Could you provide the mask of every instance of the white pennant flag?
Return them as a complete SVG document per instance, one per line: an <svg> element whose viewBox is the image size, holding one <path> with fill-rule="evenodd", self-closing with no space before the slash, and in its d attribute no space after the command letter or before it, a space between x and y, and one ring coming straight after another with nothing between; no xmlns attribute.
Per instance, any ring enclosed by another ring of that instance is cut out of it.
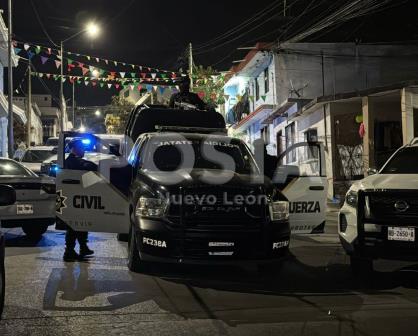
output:
<svg viewBox="0 0 418 336"><path fill-rule="evenodd" d="M96 62L99 63L100 61L100 59L98 58L96 58Z"/></svg>
<svg viewBox="0 0 418 336"><path fill-rule="evenodd" d="M112 86L112 84L107 84L108 88L110 89Z"/></svg>
<svg viewBox="0 0 418 336"><path fill-rule="evenodd" d="M130 85L130 90L134 90L134 85Z"/></svg>
<svg viewBox="0 0 418 336"><path fill-rule="evenodd" d="M24 49L27 51L30 47L30 45L26 43L24 45Z"/></svg>
<svg viewBox="0 0 418 336"><path fill-rule="evenodd" d="M155 79L156 77L156 73L151 73L152 79Z"/></svg>
<svg viewBox="0 0 418 336"><path fill-rule="evenodd" d="M123 78L124 78L126 73L124 72L120 72L120 76Z"/></svg>
<svg viewBox="0 0 418 336"><path fill-rule="evenodd" d="M89 82L87 81L84 82L85 86L88 86Z"/></svg>

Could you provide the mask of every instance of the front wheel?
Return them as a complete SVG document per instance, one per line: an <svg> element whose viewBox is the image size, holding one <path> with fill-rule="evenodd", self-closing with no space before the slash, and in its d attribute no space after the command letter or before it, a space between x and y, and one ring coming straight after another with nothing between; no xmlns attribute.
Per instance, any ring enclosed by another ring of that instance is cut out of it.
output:
<svg viewBox="0 0 418 336"><path fill-rule="evenodd" d="M139 253L135 232L133 227L132 226L129 234L128 247L128 269L133 272L140 273L144 271L145 269L145 264L141 259Z"/></svg>
<svg viewBox="0 0 418 336"><path fill-rule="evenodd" d="M23 232L24 232L29 239L40 239L45 232L46 232L48 228L48 224L39 224L35 225L32 223L30 224L24 224L22 227Z"/></svg>

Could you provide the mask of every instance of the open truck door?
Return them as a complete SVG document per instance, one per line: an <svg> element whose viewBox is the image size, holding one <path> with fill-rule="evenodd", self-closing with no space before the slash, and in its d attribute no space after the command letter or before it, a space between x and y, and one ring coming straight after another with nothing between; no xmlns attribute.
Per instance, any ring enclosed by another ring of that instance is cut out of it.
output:
<svg viewBox="0 0 418 336"><path fill-rule="evenodd" d="M78 137L82 138L88 136L83 133L69 132L65 132L60 135L58 150L58 169L56 179L57 200L56 205L56 215L60 220L73 229L77 231L105 232L118 233L128 233L130 224L129 211L129 202L123 193L110 183L110 175L111 164L106 167L99 167L99 172L66 169L65 164L65 149L66 139ZM108 172L101 173L102 168Z"/></svg>
<svg viewBox="0 0 418 336"><path fill-rule="evenodd" d="M277 185L290 202L290 225L292 233L320 233L324 232L326 214L327 182L325 166L325 162L324 149L322 143L302 142L291 146L279 156L279 164L272 181Z"/></svg>

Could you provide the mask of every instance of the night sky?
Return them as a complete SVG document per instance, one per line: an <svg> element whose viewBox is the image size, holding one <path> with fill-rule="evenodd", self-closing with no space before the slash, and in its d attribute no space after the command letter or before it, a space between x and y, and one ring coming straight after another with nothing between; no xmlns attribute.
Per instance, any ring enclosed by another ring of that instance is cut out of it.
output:
<svg viewBox="0 0 418 336"><path fill-rule="evenodd" d="M280 29L286 22L280 12L282 5L271 11L267 17L251 23L247 28L209 46L204 46L206 42L230 30L268 6L280 2L272 0L260 0L253 2L248 2L233 0L191 0L163 1L117 0L22 0L14 2L13 22L14 39L31 43L54 47L42 29L33 9L32 4L36 7L40 20L53 41L58 44L62 40L83 29L86 23L92 19L102 27L101 35L93 41L83 34L65 44L65 50L130 63L176 71L179 65L178 60L184 54L189 41L197 47L194 60L196 64L212 65L219 70L229 70L232 61L241 59L245 52L236 50L237 47L254 45L256 41L272 41L284 32ZM395 7L353 20L336 28L309 38L308 41L324 42L329 41L352 42L356 40L366 43L373 42L410 41L417 44L418 36L418 27L414 0L406 1L396 0L392 2ZM287 10L288 20L299 15L308 6L319 4L314 10L301 17L298 21L286 34L291 34L305 26L326 8L338 2L346 4L347 0L286 0L291 7ZM76 99L79 105L105 105L117 91L104 89L77 86ZM26 91L27 83L22 80L27 64L21 63L15 72L15 88L22 82L22 89ZM35 59L34 64L38 71L60 73L54 66L44 66ZM52 93L58 97L58 84L50 80L45 80ZM34 78L34 93L47 93L47 90ZM3 19L7 22L7 0L0 0L0 8L4 9ZM66 84L66 97L70 97L70 86ZM109 69L123 71L123 69L109 67Z"/></svg>

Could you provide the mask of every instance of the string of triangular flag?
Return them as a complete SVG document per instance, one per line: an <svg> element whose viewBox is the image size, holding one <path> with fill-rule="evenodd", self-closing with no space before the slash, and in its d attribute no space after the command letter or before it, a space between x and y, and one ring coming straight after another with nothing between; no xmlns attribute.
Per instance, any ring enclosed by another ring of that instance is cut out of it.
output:
<svg viewBox="0 0 418 336"><path fill-rule="evenodd" d="M114 81L110 82L105 78L98 78L94 79L87 77L66 75L62 76L60 75L47 73L33 72L31 76L58 81L66 82L67 81L73 84L77 84L87 86L105 88L111 89L113 88L118 89L122 89L139 90L137 91L145 90L149 92L153 90L155 91L159 90L163 94L166 89L174 89L179 90L178 86L170 84L159 84L147 82L141 82L141 78L140 80L135 82L133 81L126 82Z"/></svg>
<svg viewBox="0 0 418 336"><path fill-rule="evenodd" d="M178 73L168 70L151 67L113 60L103 58L64 50L64 54L68 56L76 57L80 58L84 58L88 61L86 63L94 61L98 64L102 63L103 65L118 66L129 68L133 70L138 70L142 72L173 74L180 75ZM23 51L27 53L29 60L43 51L47 56L42 57L40 61L44 64L48 61L49 57L54 55L62 60L62 58L60 54L60 50L53 48L21 41L12 41L15 49L15 53L18 54Z"/></svg>

